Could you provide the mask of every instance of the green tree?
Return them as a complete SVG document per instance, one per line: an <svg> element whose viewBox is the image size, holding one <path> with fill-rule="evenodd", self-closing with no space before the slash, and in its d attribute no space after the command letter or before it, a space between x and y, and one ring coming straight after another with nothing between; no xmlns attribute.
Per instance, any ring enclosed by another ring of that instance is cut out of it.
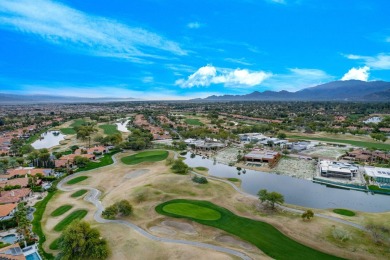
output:
<svg viewBox="0 0 390 260"><path fill-rule="evenodd" d="M273 209L275 208L275 204L283 204L284 202L284 196L281 194L277 192L269 192L265 189L263 189L258 192L258 196L261 202L261 203L265 202Z"/></svg>
<svg viewBox="0 0 390 260"><path fill-rule="evenodd" d="M309 220L314 217L314 214L312 210L308 210L304 212L304 214L303 212L301 216L304 221L306 219Z"/></svg>
<svg viewBox="0 0 390 260"><path fill-rule="evenodd" d="M171 169L174 173L181 174L187 174L189 170L189 166L180 159L176 159L171 167Z"/></svg>
<svg viewBox="0 0 390 260"><path fill-rule="evenodd" d="M113 205L112 205L106 208L102 213L103 218L108 219L115 219L118 213L118 208L115 204Z"/></svg>
<svg viewBox="0 0 390 260"><path fill-rule="evenodd" d="M100 232L95 228L90 227L89 223L83 221L75 220L65 229L59 239L59 246L60 252L57 257L57 259L70 260L93 259L105 259L109 256L110 252L106 239L101 238Z"/></svg>
<svg viewBox="0 0 390 260"><path fill-rule="evenodd" d="M123 216L129 216L132 212L132 205L128 202L130 201L124 200L122 200L117 203L116 203L118 210L119 214L121 214Z"/></svg>
<svg viewBox="0 0 390 260"><path fill-rule="evenodd" d="M280 131L277 135L277 138L281 139L285 139L287 137L285 133L281 132Z"/></svg>

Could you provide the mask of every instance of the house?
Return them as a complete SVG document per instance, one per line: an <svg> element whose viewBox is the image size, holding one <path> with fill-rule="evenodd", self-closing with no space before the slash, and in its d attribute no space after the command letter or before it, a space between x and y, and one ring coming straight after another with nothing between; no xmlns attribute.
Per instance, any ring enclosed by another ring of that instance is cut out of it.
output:
<svg viewBox="0 0 390 260"><path fill-rule="evenodd" d="M12 178L14 179L0 181L0 186L1 188L5 188L7 186L21 186L19 187L23 188L28 186L28 178Z"/></svg>
<svg viewBox="0 0 390 260"><path fill-rule="evenodd" d="M21 167L20 168L12 169L8 169L6 173L7 174L1 174L0 177L0 181L9 180L14 178L27 177L28 175L35 176L38 174L40 174L44 176L50 176L54 174L54 172L52 169L44 168L24 167L25 168Z"/></svg>
<svg viewBox="0 0 390 260"><path fill-rule="evenodd" d="M383 184L390 184L390 169L388 168L371 167L365 166L364 169L366 174L371 177L377 182Z"/></svg>
<svg viewBox="0 0 390 260"><path fill-rule="evenodd" d="M11 219L16 211L17 211L17 204L15 203L10 204L0 205L0 221Z"/></svg>
<svg viewBox="0 0 390 260"><path fill-rule="evenodd" d="M22 249L20 248L19 244L14 244L1 248L0 251L0 259L13 260L25 260L26 258L23 253Z"/></svg>
<svg viewBox="0 0 390 260"><path fill-rule="evenodd" d="M56 159L55 161L54 159L55 167L56 168L64 168L71 167L69 168L73 167L73 163L66 159Z"/></svg>
<svg viewBox="0 0 390 260"><path fill-rule="evenodd" d="M245 155L244 156L245 161L256 162L263 162L272 164L278 160L281 156L280 153L274 151L268 150L262 150L256 149L254 150L253 150L249 153Z"/></svg>
<svg viewBox="0 0 390 260"><path fill-rule="evenodd" d="M68 155L64 155L59 159L62 160L66 160L72 163L74 163L75 157L79 157L78 156L82 157L87 158L90 160L95 160L96 158L97 157L93 154L70 154Z"/></svg>
<svg viewBox="0 0 390 260"><path fill-rule="evenodd" d="M105 154L109 152L108 148L103 146L97 146L89 148L86 149L80 148L76 150L75 150L74 154L78 155L85 154L95 154L93 155L101 154Z"/></svg>
<svg viewBox="0 0 390 260"><path fill-rule="evenodd" d="M0 194L1 194L0 199L0 204L21 203L19 202L25 201L30 197L32 193L31 189L27 188L22 188L20 189L16 189L8 191L2 191Z"/></svg>
<svg viewBox="0 0 390 260"><path fill-rule="evenodd" d="M324 160L319 162L319 168L321 176L327 177L346 178L352 180L352 178L356 176L357 173L359 168L356 166L346 163L336 162L334 161Z"/></svg>

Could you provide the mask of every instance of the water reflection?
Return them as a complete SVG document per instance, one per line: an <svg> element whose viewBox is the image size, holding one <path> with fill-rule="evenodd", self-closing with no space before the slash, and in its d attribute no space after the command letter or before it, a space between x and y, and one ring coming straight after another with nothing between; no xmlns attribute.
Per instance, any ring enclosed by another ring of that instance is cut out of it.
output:
<svg viewBox="0 0 390 260"><path fill-rule="evenodd" d="M284 195L286 203L291 204L314 208L345 208L362 211L371 212L381 212L390 211L390 196L362 192L351 190L338 189L315 183L308 180L300 179L288 176L272 174L251 170L246 170L246 173L240 172L234 167L218 163L212 160L207 159L203 159L199 155L192 158L191 153L187 153L185 161L191 167L203 166L209 168L209 173L213 176L225 178L238 178L242 182L241 186L243 190L255 196L260 189L265 189L278 192Z"/></svg>
<svg viewBox="0 0 390 260"><path fill-rule="evenodd" d="M50 148L56 146L60 144L60 140L61 141L65 139L65 135L62 134L58 131L49 131L42 134L41 133L41 138L32 143L32 146L36 149Z"/></svg>

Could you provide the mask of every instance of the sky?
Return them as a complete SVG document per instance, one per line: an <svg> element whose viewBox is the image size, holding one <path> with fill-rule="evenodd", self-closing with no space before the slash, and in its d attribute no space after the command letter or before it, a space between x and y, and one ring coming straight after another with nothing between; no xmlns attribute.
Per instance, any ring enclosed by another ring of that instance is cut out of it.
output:
<svg viewBox="0 0 390 260"><path fill-rule="evenodd" d="M201 98L212 95L233 94L246 94L254 91L279 90L295 91L331 81L356 79L366 81L381 80L390 81L390 1L386 0L184 0L104 0L87 1L65 0L0 0L0 93L61 95L87 97L115 97L154 100L167 100Z"/></svg>

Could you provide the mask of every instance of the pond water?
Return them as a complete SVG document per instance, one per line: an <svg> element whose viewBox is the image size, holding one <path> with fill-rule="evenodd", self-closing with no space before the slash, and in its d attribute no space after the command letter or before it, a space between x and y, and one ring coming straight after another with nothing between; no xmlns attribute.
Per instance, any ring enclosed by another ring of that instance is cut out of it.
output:
<svg viewBox="0 0 390 260"><path fill-rule="evenodd" d="M44 133L40 137L44 139L39 140L39 139L32 143L32 146L36 149L50 148L56 146L60 144L60 141L64 140L66 136L57 131L49 131ZM55 133L60 133L57 135L53 134Z"/></svg>
<svg viewBox="0 0 390 260"><path fill-rule="evenodd" d="M343 208L368 212L383 212L390 211L390 196L369 193L358 191L333 188L318 184L308 180L295 178L293 177L262 172L251 170L246 170L247 173L238 175L237 169L227 165L216 163L216 165L213 160L203 159L200 155L190 159L191 153L187 153L185 161L190 167L196 167L200 166L207 167L210 175L223 178L237 178L241 180L241 186L244 191L251 194L256 195L260 189L265 189L278 192L284 195L285 203L307 207L324 209L331 208Z"/></svg>
<svg viewBox="0 0 390 260"><path fill-rule="evenodd" d="M118 130L122 132L129 132L128 128L127 130L127 125L130 120L127 120L123 122L122 120L125 120L124 119L120 120L120 121L116 123Z"/></svg>

